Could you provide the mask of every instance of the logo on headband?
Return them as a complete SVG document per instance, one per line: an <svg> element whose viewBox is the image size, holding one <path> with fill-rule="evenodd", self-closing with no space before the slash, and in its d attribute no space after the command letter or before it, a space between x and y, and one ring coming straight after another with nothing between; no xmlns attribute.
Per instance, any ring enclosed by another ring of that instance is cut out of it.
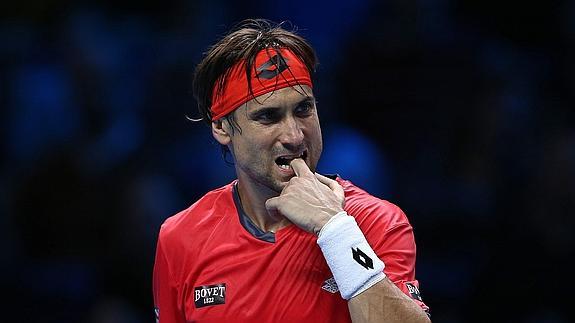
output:
<svg viewBox="0 0 575 323"><path fill-rule="evenodd" d="M257 77L264 79L271 79L276 77L289 67L287 63L287 59L280 55L276 54L267 61L255 69L258 71Z"/></svg>

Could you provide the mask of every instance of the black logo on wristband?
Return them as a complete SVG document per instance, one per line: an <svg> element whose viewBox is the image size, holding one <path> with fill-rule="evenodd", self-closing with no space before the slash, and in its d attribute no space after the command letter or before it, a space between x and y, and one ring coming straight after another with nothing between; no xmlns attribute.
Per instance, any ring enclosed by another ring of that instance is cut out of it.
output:
<svg viewBox="0 0 575 323"><path fill-rule="evenodd" d="M352 248L353 259L362 266L368 270L370 269L374 269L373 262L373 260L359 248Z"/></svg>

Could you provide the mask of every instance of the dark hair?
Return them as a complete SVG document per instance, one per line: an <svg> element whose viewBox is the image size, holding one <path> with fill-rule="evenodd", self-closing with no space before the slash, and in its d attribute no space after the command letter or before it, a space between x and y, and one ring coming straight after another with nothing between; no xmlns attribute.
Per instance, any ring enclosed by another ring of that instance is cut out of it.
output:
<svg viewBox="0 0 575 323"><path fill-rule="evenodd" d="M309 43L303 38L296 34L296 29L292 27L290 31L283 28L286 23L277 24L265 19L249 19L241 22L207 51L205 56L196 68L193 80L193 91L201 117L206 123L211 124L212 115L211 109L213 89L217 87L218 95L222 92L228 75L232 66L245 59L245 70L247 79L250 79L255 58L259 51L265 48L273 48L277 50L282 47L290 49L305 65L311 76L315 71L317 60L315 52ZM235 127L236 123L232 112L225 117ZM249 94L253 96L251 85L248 81Z"/></svg>

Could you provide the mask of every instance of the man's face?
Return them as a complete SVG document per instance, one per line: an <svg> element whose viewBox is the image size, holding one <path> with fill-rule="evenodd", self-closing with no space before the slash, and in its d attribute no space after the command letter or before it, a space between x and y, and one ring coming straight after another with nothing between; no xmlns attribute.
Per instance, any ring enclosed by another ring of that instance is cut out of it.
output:
<svg viewBox="0 0 575 323"><path fill-rule="evenodd" d="M298 86L284 88L273 92L262 95L248 102L234 112L236 120L241 130L235 129L230 136L230 141L228 145L234 157L236 170L240 182L249 182L259 187L270 189L278 193L284 188L289 180L295 175L289 164L293 158L303 158L310 169L314 172L322 151L322 139L320 126L314 98L310 86ZM232 127L224 121L223 127Z"/></svg>

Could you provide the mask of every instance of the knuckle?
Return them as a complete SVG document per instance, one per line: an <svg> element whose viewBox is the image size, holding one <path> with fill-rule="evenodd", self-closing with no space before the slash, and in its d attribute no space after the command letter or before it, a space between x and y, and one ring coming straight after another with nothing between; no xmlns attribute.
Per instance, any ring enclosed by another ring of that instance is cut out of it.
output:
<svg viewBox="0 0 575 323"><path fill-rule="evenodd" d="M300 177L295 176L293 177L289 180L289 182L290 184L295 185L299 184L301 181Z"/></svg>

